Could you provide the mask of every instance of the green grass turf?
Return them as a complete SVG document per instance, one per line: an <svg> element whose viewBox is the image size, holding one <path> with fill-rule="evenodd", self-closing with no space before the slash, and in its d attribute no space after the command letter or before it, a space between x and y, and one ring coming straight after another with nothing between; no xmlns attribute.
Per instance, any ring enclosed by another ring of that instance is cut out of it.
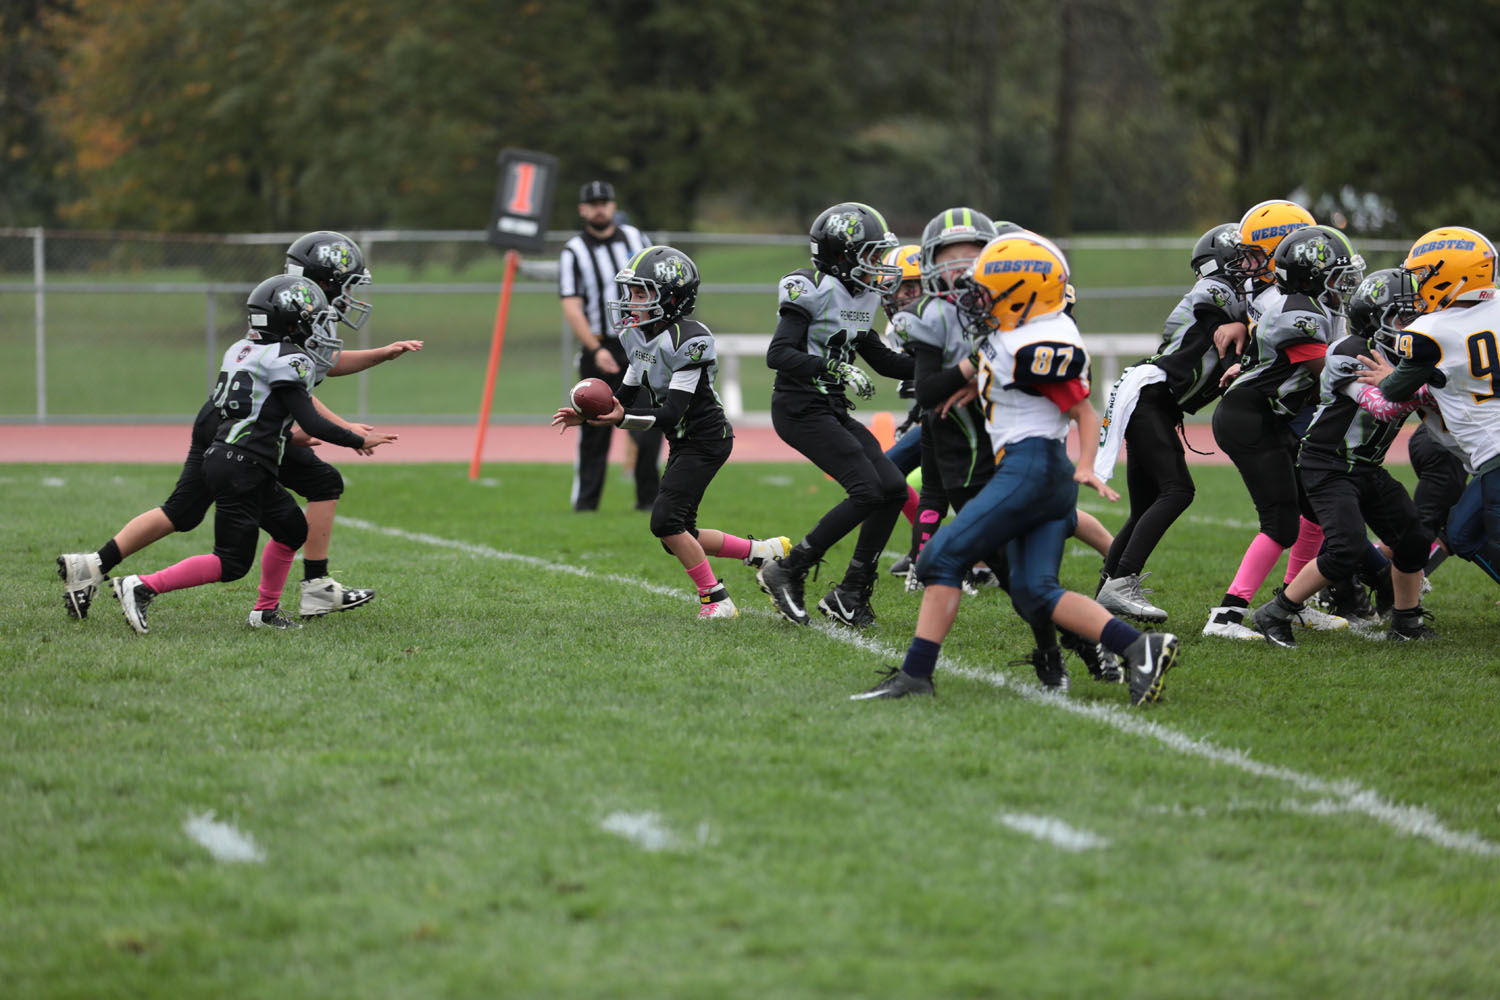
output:
<svg viewBox="0 0 1500 1000"><path fill-rule="evenodd" d="M1232 469L1200 469L1198 501L1152 561L1157 595L1184 641L1162 705L1129 711L1123 688L1095 684L1077 663L1066 703L1033 693L1028 635L997 590L964 602L934 702L849 703L909 641L918 602L882 580L871 647L773 620L746 567L717 564L744 611L737 620L697 624L684 574L653 540L617 477L596 516L568 513L566 466L494 466L485 485L469 483L458 466L350 466L332 565L345 583L378 588L375 603L288 634L251 633L242 623L255 595L253 578L164 596L151 606L151 635L135 637L106 593L84 623L65 619L52 563L57 552L93 547L169 490L174 469L130 466L0 466L7 610L0 623L0 973L7 996L875 997L880 996L1494 996L1500 989L1500 853L1494 587L1469 565L1449 561L1429 599L1442 640L1416 647L1304 632L1297 652L1207 640L1197 634L1249 536L1248 503ZM700 523L742 533L800 535L838 496L809 466L729 465L710 489ZM263 864L221 864L183 833L187 818L210 810L257 841ZM1003 826L1001 814L1049 816L1109 841L1105 848L1071 853ZM675 843L656 852L603 828L611 815L654 813ZM143 573L209 547L203 527L132 557L121 569ZM1099 561L1070 542L1063 582L1088 587ZM1095 498L1085 503L1115 528L1124 511ZM834 581L848 545L837 548L813 594ZM1459 838L1456 844L1409 832L1425 821Z"/></svg>
<svg viewBox="0 0 1500 1000"><path fill-rule="evenodd" d="M98 417L188 415L196 411L211 381L205 355L206 296L188 293L94 294L57 292L46 297L49 413ZM433 247L431 258L414 264L373 255L376 283L368 293L376 309L364 331L341 329L349 349L402 339L424 339L424 353L369 373L368 412L375 416L468 417L479 410L502 270L499 255L482 248L452 244ZM1078 249L1069 257L1082 298L1076 313L1083 333L1157 333L1179 295L1101 299L1090 297L1095 288L1186 287L1190 276L1184 251L1147 249L1123 251ZM575 377L563 371L560 312L554 290L513 294L493 412L541 418L551 412ZM704 246L691 247L706 284L750 286L750 292L706 291L699 299L698 317L719 333L769 334L775 327L775 279L808 262L800 246ZM14 364L0 369L0 417L36 414L33 296L28 292L0 292L0 345ZM199 270L148 269L56 274L57 281L198 282L206 278ZM747 410L765 410L773 375L759 358L742 358L741 378ZM219 352L242 332L243 296L215 296ZM353 416L360 406L356 378L326 382L318 395L338 412ZM439 295L382 291L381 284L490 283L495 290ZM264 247L253 263L246 262L241 280L251 281L278 262ZM890 385L881 380L878 408L902 410ZM2 275L6 280L29 281L30 273Z"/></svg>

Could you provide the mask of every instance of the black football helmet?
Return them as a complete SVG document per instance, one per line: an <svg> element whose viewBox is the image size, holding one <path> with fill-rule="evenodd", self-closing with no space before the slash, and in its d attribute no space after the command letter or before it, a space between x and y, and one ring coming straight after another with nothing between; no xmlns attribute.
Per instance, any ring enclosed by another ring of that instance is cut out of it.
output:
<svg viewBox="0 0 1500 1000"><path fill-rule="evenodd" d="M371 278L362 251L356 242L339 232L318 231L302 235L290 245L286 253L285 273L309 278L321 288L330 304L338 313L338 319L355 329L362 327L372 308L370 304L354 297L360 285L370 284Z"/></svg>
<svg viewBox="0 0 1500 1000"><path fill-rule="evenodd" d="M1195 243L1190 260L1191 269L1200 277L1214 277L1225 280L1238 289L1241 284L1228 273L1230 266L1239 260L1242 252L1239 246L1240 225L1233 223L1225 223L1209 229Z"/></svg>
<svg viewBox="0 0 1500 1000"><path fill-rule="evenodd" d="M952 292L956 278L968 270L973 260L951 260L938 265L935 258L938 252L945 246L967 243L975 244L975 254L998 235L995 223L985 214L966 207L954 207L935 215L924 227L921 240L922 291L929 295L941 295Z"/></svg>
<svg viewBox="0 0 1500 1000"><path fill-rule="evenodd" d="M645 334L657 333L691 313L694 309L701 280L697 267L688 255L670 246L654 245L637 252L615 277L620 297L606 302L612 325L619 331L635 325ZM633 289L644 289L645 299L631 297Z"/></svg>
<svg viewBox="0 0 1500 1000"><path fill-rule="evenodd" d="M850 285L883 294L899 283L901 275L900 265L884 263L888 253L899 245L880 213L870 206L855 202L843 202L825 209L813 223L810 232L812 261L817 269Z"/></svg>
<svg viewBox="0 0 1500 1000"><path fill-rule="evenodd" d="M1411 273L1398 267L1377 270L1367 275L1347 301L1346 311L1350 333L1375 342L1394 358L1396 338L1405 325L1421 314L1416 281Z"/></svg>
<svg viewBox="0 0 1500 1000"><path fill-rule="evenodd" d="M1284 293L1304 293L1332 309L1339 309L1355 291L1364 277L1365 262L1341 231L1320 225L1312 225L1292 232L1281 240L1273 253L1273 265L1276 284Z"/></svg>
<svg viewBox="0 0 1500 1000"><path fill-rule="evenodd" d="M331 370L344 346L336 331L337 315L322 291L314 282L301 276L282 274L263 280L251 293L246 302L251 338L269 342L286 341L302 347L323 368Z"/></svg>

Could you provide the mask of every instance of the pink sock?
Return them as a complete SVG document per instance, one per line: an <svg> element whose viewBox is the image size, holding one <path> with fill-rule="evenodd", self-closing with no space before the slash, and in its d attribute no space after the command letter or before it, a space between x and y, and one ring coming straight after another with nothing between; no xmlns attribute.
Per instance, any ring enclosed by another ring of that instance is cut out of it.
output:
<svg viewBox="0 0 1500 1000"><path fill-rule="evenodd" d="M140 577L154 593L160 594L219 581L223 577L220 557L210 554L191 557L158 572Z"/></svg>
<svg viewBox="0 0 1500 1000"><path fill-rule="evenodd" d="M257 600L254 609L258 611L272 609L278 607L281 594L294 559L295 550L278 541L270 540L263 550L261 560L261 574Z"/></svg>
<svg viewBox="0 0 1500 1000"><path fill-rule="evenodd" d="M733 558L742 559L750 555L752 547L750 540L731 535L727 533L722 533L723 541L717 556L724 558Z"/></svg>
<svg viewBox="0 0 1500 1000"><path fill-rule="evenodd" d="M695 584L700 595L708 593L717 587L718 583L707 559L706 559L694 567L685 570Z"/></svg>
<svg viewBox="0 0 1500 1000"><path fill-rule="evenodd" d="M920 511L920 520L923 528L918 547L918 553L936 531L940 518L939 511L929 508Z"/></svg>
<svg viewBox="0 0 1500 1000"><path fill-rule="evenodd" d="M1323 531L1320 526L1301 516L1298 539L1289 550L1288 565L1284 582L1290 584L1305 565L1317 556L1323 540Z"/></svg>
<svg viewBox="0 0 1500 1000"><path fill-rule="evenodd" d="M919 493L908 484L907 499L902 509L902 513L910 523L915 524L919 500Z"/></svg>
<svg viewBox="0 0 1500 1000"><path fill-rule="evenodd" d="M1258 533L1249 545L1228 593L1250 602L1275 565L1284 549L1264 533Z"/></svg>

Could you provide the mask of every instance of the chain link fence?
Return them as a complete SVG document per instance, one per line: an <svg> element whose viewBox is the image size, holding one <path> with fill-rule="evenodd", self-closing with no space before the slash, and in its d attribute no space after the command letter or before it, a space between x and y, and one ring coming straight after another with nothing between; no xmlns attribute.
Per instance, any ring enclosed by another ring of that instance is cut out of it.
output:
<svg viewBox="0 0 1500 1000"><path fill-rule="evenodd" d="M244 332L244 299L258 281L283 269L285 247L301 233L206 235L0 229L0 344L9 363L0 368L0 422L179 422L195 413L213 384L223 351ZM502 256L476 231L351 231L365 252L375 283L367 288L375 312L359 332L341 327L348 350L411 339L425 341L424 351L354 376L327 380L318 396L338 413L368 422L473 420L477 415L503 268ZM1189 283L1186 258L1191 238L1075 239L1069 249L1080 294L1079 321L1099 360L1095 379L1112 379L1121 362L1148 352L1166 314ZM547 252L524 260L513 292L493 410L496 422L545 421L575 378L575 343L561 321L556 284L557 255L571 231L550 232ZM769 335L775 324L774 278L806 262L806 236L679 233L655 233L653 238L689 249L705 277L698 316L718 333ZM749 355L722 364L746 410L763 411L768 407L771 373ZM1408 244L1391 241L1364 249L1391 256ZM893 393L882 393L874 408L899 409Z"/></svg>

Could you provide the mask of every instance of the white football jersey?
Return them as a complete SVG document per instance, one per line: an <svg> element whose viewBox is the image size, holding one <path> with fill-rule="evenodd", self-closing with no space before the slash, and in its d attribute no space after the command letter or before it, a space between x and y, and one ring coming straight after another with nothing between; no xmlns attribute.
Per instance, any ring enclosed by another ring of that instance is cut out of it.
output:
<svg viewBox="0 0 1500 1000"><path fill-rule="evenodd" d="M1397 353L1420 364L1436 367L1446 378L1446 385L1429 387L1439 407L1444 424L1467 454L1469 467L1476 470L1500 455L1500 299L1493 299L1470 306L1457 306L1418 317L1397 338Z"/></svg>
<svg viewBox="0 0 1500 1000"><path fill-rule="evenodd" d="M1062 384L1079 378L1087 390L1089 358L1079 331L1072 318L1061 311L1009 331L994 331L979 342L979 401L984 409L986 425L995 454L1008 444L1034 436L1062 440L1067 438L1070 421L1052 400L1041 394L1039 387L1048 384Z"/></svg>

